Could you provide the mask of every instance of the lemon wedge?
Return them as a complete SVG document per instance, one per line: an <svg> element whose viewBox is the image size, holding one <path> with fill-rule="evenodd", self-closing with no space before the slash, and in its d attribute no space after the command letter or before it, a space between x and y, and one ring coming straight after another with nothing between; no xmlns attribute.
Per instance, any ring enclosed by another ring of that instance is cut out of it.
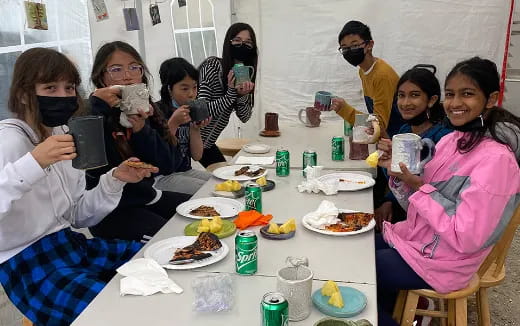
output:
<svg viewBox="0 0 520 326"><path fill-rule="evenodd" d="M265 177L261 177L257 179L256 182L257 184L261 186L265 186L267 183L267 181Z"/></svg>
<svg viewBox="0 0 520 326"><path fill-rule="evenodd" d="M266 231L269 233L276 234L280 234L280 232L278 224L274 223L270 223L269 226L268 230Z"/></svg>
<svg viewBox="0 0 520 326"><path fill-rule="evenodd" d="M373 168L377 167L378 162L380 154L379 151L375 151L368 156L365 161L367 164L368 165Z"/></svg>

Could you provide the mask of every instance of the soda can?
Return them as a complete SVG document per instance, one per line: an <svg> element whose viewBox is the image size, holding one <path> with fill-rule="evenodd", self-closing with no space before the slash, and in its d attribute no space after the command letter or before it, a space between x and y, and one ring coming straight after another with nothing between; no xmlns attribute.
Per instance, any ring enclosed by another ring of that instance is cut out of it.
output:
<svg viewBox="0 0 520 326"><path fill-rule="evenodd" d="M261 186L255 183L250 183L246 185L245 194L245 209L246 211L251 210L255 210L260 213L262 212L262 190Z"/></svg>
<svg viewBox="0 0 520 326"><path fill-rule="evenodd" d="M251 275L256 273L258 268L257 257L257 236L253 231L249 230L244 230L239 232L238 232L235 238L235 261L236 273L244 275Z"/></svg>
<svg viewBox="0 0 520 326"><path fill-rule="evenodd" d="M344 126L343 130L344 132L344 136L352 136L352 125L346 120L344 120Z"/></svg>
<svg viewBox="0 0 520 326"><path fill-rule="evenodd" d="M262 326L285 326L289 325L289 316L288 312L289 308L287 300L284 298L283 294L276 292L269 292L264 295L262 299L261 306L261 310Z"/></svg>
<svg viewBox="0 0 520 326"><path fill-rule="evenodd" d="M281 177L288 176L289 176L290 170L290 155L288 150L284 149L278 149L276 153L276 175Z"/></svg>
<svg viewBox="0 0 520 326"><path fill-rule="evenodd" d="M345 142L343 137L341 136L336 136L332 138L332 152L331 157L333 161L343 161L345 158Z"/></svg>
<svg viewBox="0 0 520 326"><path fill-rule="evenodd" d="M302 170L303 170L308 166L316 166L317 164L317 154L314 150L308 149L303 152L303 161ZM304 170L303 172L303 176L306 177L306 174Z"/></svg>

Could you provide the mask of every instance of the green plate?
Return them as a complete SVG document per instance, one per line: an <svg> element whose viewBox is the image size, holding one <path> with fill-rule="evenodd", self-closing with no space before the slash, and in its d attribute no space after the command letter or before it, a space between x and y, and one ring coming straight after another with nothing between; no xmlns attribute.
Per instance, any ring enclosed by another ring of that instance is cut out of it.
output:
<svg viewBox="0 0 520 326"><path fill-rule="evenodd" d="M222 230L215 234L220 238L224 238L234 234L236 230L236 226L234 223L227 220L222 220L223 224ZM184 234L187 236L197 236L200 234L196 231L198 227L201 222L201 220L199 220L194 222L187 225L184 230Z"/></svg>

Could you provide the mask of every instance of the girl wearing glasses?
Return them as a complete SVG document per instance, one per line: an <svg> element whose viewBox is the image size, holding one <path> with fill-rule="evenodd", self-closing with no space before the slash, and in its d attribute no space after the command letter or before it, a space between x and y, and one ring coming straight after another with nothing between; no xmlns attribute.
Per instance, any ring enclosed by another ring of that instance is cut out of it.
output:
<svg viewBox="0 0 520 326"><path fill-rule="evenodd" d="M105 146L109 166L87 171L87 186L91 188L99 183L99 176L126 159L134 155L146 162L158 167L160 175L168 175L174 172L175 162L179 155L175 137L170 134L167 123L160 110L154 110L150 100L151 111L147 113L141 111L139 115L132 115L127 118L133 127L127 128L120 124L121 111L116 107L120 100L120 90L113 85L130 85L140 83L148 84L148 71L138 52L130 44L118 41L104 44L96 54L91 75L92 82L97 88L90 98L92 113L104 116ZM149 177L136 184L126 185L119 205L100 223L90 228L92 234L99 237L135 240L145 242L157 232L175 213L177 205L189 199L191 195L180 193L158 190L154 188L154 177Z"/></svg>
<svg viewBox="0 0 520 326"><path fill-rule="evenodd" d="M15 118L0 121L0 220L0 283L13 304L36 325L70 325L73 321L116 273L116 269L131 258L142 247L141 243L117 240L87 239L83 234L71 231L71 227L81 228L96 224L118 205L126 182L137 182L157 169L136 169L124 164L108 169L106 173L100 176L98 186L86 191L84 172L73 168L70 161L76 157L73 136L64 133L68 119L80 110L83 102L76 92L81 82L78 70L66 56L52 49L34 48L21 53L15 64L9 99L9 109Z"/></svg>
<svg viewBox="0 0 520 326"><path fill-rule="evenodd" d="M235 85L235 79L232 68L235 63L242 63L247 66L252 66L257 71L258 52L255 33L250 25L243 23L235 23L228 28L223 45L222 58L211 57L204 61L199 68L199 88L198 97L205 99L209 102L209 108L212 119L209 125L201 130L204 147L204 154L199 162L206 167L217 162L226 162L223 155L215 144L217 139L229 122L230 117L233 111L244 124L251 118L254 99L254 90L256 73L252 76L251 81Z"/></svg>

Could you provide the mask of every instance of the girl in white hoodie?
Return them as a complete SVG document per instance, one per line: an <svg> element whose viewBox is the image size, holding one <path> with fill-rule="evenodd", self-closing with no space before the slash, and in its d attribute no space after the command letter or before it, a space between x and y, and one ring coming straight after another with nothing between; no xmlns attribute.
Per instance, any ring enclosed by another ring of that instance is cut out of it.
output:
<svg viewBox="0 0 520 326"><path fill-rule="evenodd" d="M156 171L155 169L138 169L122 164L101 177L99 185L90 191L85 191L85 176L83 171L72 168L71 160L76 156L73 137L66 134L66 123L81 105L81 98L77 96L76 90L80 83L80 76L75 66L62 54L51 49L35 48L22 53L15 64L8 106L14 117L0 122L0 282L10 299L24 315L36 324L69 325L97 294L115 273L116 268L131 258L141 247L140 243L121 241L107 241L99 239L86 239L82 234L71 231L70 226L78 228L94 225L115 208L121 197L124 184L136 182Z"/></svg>

